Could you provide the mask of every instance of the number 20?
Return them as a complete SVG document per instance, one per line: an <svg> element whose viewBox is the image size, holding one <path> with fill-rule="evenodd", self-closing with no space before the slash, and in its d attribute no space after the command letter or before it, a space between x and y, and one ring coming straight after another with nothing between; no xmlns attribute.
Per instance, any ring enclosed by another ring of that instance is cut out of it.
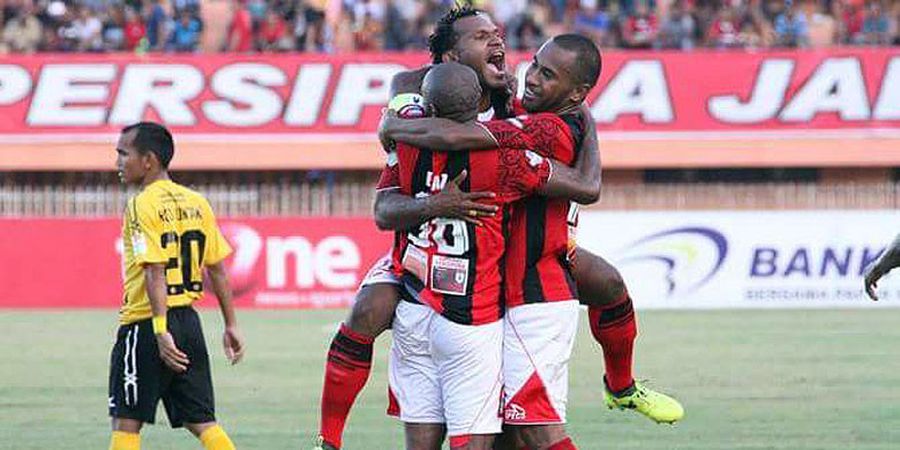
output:
<svg viewBox="0 0 900 450"><path fill-rule="evenodd" d="M165 267L165 271L180 269L182 276L182 284L167 284L167 295L182 295L185 291L192 292L203 292L202 276L199 281L193 281L193 268L195 264L192 253L192 244L196 243L198 251L198 259L196 263L197 269L201 268L205 247L205 236L200 230L189 230L180 235L174 232L168 232L161 235L161 246L164 250L172 243L179 247L179 254L174 257L169 258Z"/></svg>

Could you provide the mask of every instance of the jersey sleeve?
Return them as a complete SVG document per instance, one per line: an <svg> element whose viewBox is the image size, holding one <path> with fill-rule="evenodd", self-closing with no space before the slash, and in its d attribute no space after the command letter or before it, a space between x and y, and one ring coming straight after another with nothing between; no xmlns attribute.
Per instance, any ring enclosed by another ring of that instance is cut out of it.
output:
<svg viewBox="0 0 900 450"><path fill-rule="evenodd" d="M132 224L132 236L124 237L132 240L132 246L136 262L140 264L154 264L165 263L169 259L162 247L162 236L165 231L161 222L155 215L155 211L150 201L144 197L138 195L131 200L129 208L130 219Z"/></svg>
<svg viewBox="0 0 900 450"><path fill-rule="evenodd" d="M534 144L530 138L523 129L521 121L514 119L493 120L480 124L489 132L496 142L499 149L507 149L530 150L534 149Z"/></svg>
<svg viewBox="0 0 900 450"><path fill-rule="evenodd" d="M388 154L386 162L376 187L377 191L396 189L400 189L400 176L397 152L392 152Z"/></svg>
<svg viewBox="0 0 900 450"><path fill-rule="evenodd" d="M507 148L500 148L499 152L498 191L503 202L511 202L530 195L542 188L550 178L551 171L550 160L532 151Z"/></svg>
<svg viewBox="0 0 900 450"><path fill-rule="evenodd" d="M574 164L575 154L575 140L568 124L556 114L546 113L539 113L511 119L520 121L523 130L532 142L534 150L542 155L559 161L568 165Z"/></svg>
<svg viewBox="0 0 900 450"><path fill-rule="evenodd" d="M203 257L203 265L208 266L214 265L222 261L232 253L232 248L225 238L217 224L217 220L207 200L203 199L203 207L204 219L203 217L204 228L203 232L206 237L206 244Z"/></svg>

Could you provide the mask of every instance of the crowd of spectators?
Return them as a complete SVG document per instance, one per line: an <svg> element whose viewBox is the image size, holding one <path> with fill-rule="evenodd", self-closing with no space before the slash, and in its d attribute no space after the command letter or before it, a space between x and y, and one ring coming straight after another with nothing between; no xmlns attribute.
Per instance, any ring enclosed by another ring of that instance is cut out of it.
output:
<svg viewBox="0 0 900 450"><path fill-rule="evenodd" d="M326 52L419 50L427 48L427 39L437 19L458 0L0 0L0 53L67 52L285 52ZM571 30L587 34L603 47L647 49L814 47L845 45L900 45L900 0L472 0L473 6L489 11L504 30L508 47L517 50L535 50L547 37Z"/></svg>

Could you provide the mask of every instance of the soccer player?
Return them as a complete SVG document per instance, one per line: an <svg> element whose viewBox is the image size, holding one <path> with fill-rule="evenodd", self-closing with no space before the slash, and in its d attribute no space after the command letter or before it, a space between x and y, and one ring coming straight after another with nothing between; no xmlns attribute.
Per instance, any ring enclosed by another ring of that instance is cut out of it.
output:
<svg viewBox="0 0 900 450"><path fill-rule="evenodd" d="M236 447L216 421L209 359L199 317L191 305L203 295L203 268L207 271L225 322L223 343L226 356L233 365L243 357L244 346L231 301L231 293L223 261L232 251L218 228L211 208L203 196L172 181L166 171L174 154L173 138L167 129L156 123L142 122L123 129L117 145L117 168L122 182L140 187L141 191L127 202L123 226L125 277L123 302L119 316L120 326L111 356L109 380L109 413L112 418L111 450L136 450L140 448L140 431L144 423L154 423L158 402L162 400L172 428L185 427L198 438L206 450L232 450Z"/></svg>
<svg viewBox="0 0 900 450"><path fill-rule="evenodd" d="M577 329L578 307L577 295L567 259L569 239L569 203L566 198L556 199L533 196L517 205L510 217L508 252L504 269L507 314L505 318L503 369L506 392L505 420L531 449L562 449L575 448L564 429L568 382L568 362ZM524 105L531 112L548 111L554 114L522 115L506 121L491 121L479 126L469 126L469 132L486 135L484 147L492 148L500 141L531 140L544 155L575 166L576 179L590 179L590 173L598 167L596 142L592 142L575 158L576 141L597 139L593 123L585 118L590 113L583 104L584 98L596 83L600 70L600 56L595 44L579 35L562 35L554 38L541 48L528 72ZM441 130L432 134L450 133L453 138L462 137L467 130L452 121L426 119L409 122L410 128L422 130L432 126ZM431 145L430 139L424 134L394 131L386 125L386 137L416 145ZM587 202L592 201L599 193L599 188L591 192L591 182L582 182L587 188ZM570 193L577 199L582 192L575 190Z"/></svg>
<svg viewBox="0 0 900 450"><path fill-rule="evenodd" d="M867 293L871 299L877 301L878 297L876 293L877 284L881 277L900 265L900 236L899 234L886 250L879 260L868 268L864 277L865 283L865 288Z"/></svg>
<svg viewBox="0 0 900 450"><path fill-rule="evenodd" d="M364 386L370 373L374 339L391 326L398 300L397 281L389 271L390 259L385 257L373 266L361 284L352 310L333 339L327 358L321 402L320 449L339 449L347 417L357 396ZM631 407L656 421L672 418L671 410L681 408L673 399L660 395L634 382L632 375L633 344L636 336L636 323L627 289L619 272L599 256L577 249L578 266L575 275L581 295L580 301L589 305L592 333L603 348L606 365L605 398L609 407ZM478 102L480 120L511 117L514 113L513 80L505 71L505 48L499 29L485 13L465 7L450 10L438 23L429 43L433 63L456 61L475 69L482 87L482 95ZM452 180L441 193L425 198L411 199L390 191L379 192L376 201L375 220L381 229L395 229L409 223L419 223L441 216L473 221L493 213L493 208L477 203L488 194L480 192L464 193L452 188ZM392 82L391 95L419 92L422 79L430 68L424 68L398 74ZM475 136L475 143L462 139L452 144L477 149L484 134ZM591 181L599 187L599 165ZM591 141L584 140L579 152Z"/></svg>
<svg viewBox="0 0 900 450"><path fill-rule="evenodd" d="M530 151L535 145L549 145L567 131L561 120L548 113L548 118L559 122L554 129L551 123L539 136L549 142L535 142L522 133L511 133L506 122L490 122L501 129L491 133L497 138L497 150L447 153L397 144L396 163L391 165L398 190L408 196L425 197L440 190L450 177L457 177L464 189L491 190L497 195L489 201L499 207L498 214L482 220L480 227L457 219L437 218L397 232L393 252L393 270L401 280L400 295L404 300L397 308L391 357L390 380L393 410L407 425L407 448L440 448L445 420L451 448L490 448L494 434L501 432L500 392L503 381L501 362L504 344L502 319L507 285L503 281L509 260L505 246L514 226L511 203L536 191L548 195L573 195L573 170L565 165L542 157ZM453 62L437 65L426 75L422 89L426 105L442 116L460 123L474 123L480 89L474 70ZM571 137L567 136L569 154L574 153ZM435 312L430 315L419 302L424 303Z"/></svg>

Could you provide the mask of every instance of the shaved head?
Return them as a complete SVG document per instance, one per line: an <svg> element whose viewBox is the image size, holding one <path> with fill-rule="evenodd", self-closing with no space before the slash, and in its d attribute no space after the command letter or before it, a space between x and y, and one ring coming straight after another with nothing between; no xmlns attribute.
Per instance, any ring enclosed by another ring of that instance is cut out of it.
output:
<svg viewBox="0 0 900 450"><path fill-rule="evenodd" d="M433 109L435 115L461 122L465 122L473 120L477 117L478 105L482 92L477 75L473 69L460 63L448 62L433 66L424 78L421 91L426 103Z"/></svg>

